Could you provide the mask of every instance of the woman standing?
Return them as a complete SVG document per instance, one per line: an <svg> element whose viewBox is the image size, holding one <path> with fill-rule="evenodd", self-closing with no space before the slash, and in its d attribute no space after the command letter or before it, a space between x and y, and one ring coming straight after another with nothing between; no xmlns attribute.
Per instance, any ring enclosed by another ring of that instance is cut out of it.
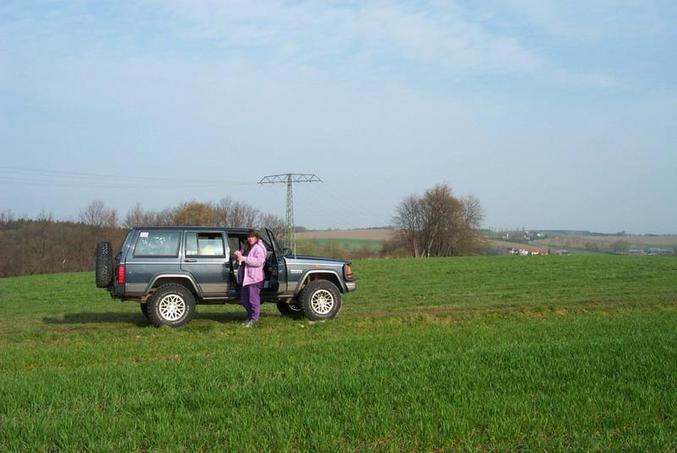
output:
<svg viewBox="0 0 677 453"><path fill-rule="evenodd" d="M247 311L248 319L242 324L246 327L251 327L258 321L260 313L260 294L264 281L264 273L263 268L265 264L267 253L266 249L263 243L260 239L258 232L254 230L249 230L247 238L247 246L244 252L239 250L235 252L235 257L240 265L237 278L238 284L242 285L240 297L240 301Z"/></svg>

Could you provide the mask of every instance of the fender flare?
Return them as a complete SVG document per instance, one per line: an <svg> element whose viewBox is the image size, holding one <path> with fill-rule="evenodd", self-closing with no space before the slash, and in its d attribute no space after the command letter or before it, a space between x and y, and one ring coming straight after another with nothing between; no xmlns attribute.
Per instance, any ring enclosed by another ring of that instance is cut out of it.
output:
<svg viewBox="0 0 677 453"><path fill-rule="evenodd" d="M173 273L171 274L159 274L153 277L153 278L144 291L144 295L148 295L158 280L166 278L175 279L182 279L188 281L192 287L192 289L199 297L201 294L200 287L190 274Z"/></svg>
<svg viewBox="0 0 677 453"><path fill-rule="evenodd" d="M294 296L297 296L305 285L310 275L315 274L330 274L334 275L339 283L337 287L341 293L346 293L346 287L344 282L338 272L331 270L309 270L304 274L302 279L297 285L294 292Z"/></svg>

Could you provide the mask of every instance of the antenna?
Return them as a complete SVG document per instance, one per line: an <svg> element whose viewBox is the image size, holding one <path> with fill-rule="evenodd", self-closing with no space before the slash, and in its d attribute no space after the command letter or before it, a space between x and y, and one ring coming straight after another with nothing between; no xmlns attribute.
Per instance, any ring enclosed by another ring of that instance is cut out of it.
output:
<svg viewBox="0 0 677 453"><path fill-rule="evenodd" d="M262 178L258 183L261 184L274 184L285 183L287 186L287 213L286 211L287 222L286 226L287 230L286 245L293 253L296 257L296 247L295 234L294 215L293 192L293 184L307 182L323 182L320 178L313 174L286 173L286 174L269 175Z"/></svg>

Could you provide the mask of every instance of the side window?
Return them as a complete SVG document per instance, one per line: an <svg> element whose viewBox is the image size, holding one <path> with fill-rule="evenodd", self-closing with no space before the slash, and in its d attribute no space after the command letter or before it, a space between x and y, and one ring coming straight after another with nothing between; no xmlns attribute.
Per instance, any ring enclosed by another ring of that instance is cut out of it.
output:
<svg viewBox="0 0 677 453"><path fill-rule="evenodd" d="M186 235L186 247L185 252L186 256L196 256L219 257L225 256L225 251L223 238L222 234L215 232L188 232Z"/></svg>
<svg viewBox="0 0 677 453"><path fill-rule="evenodd" d="M239 238L235 236L229 235L228 238L228 242L230 250L230 252L232 255L235 251L243 249L241 241Z"/></svg>
<svg viewBox="0 0 677 453"><path fill-rule="evenodd" d="M173 257L178 256L179 242L181 231L155 230L153 231L141 231L135 246L134 253L134 257Z"/></svg>

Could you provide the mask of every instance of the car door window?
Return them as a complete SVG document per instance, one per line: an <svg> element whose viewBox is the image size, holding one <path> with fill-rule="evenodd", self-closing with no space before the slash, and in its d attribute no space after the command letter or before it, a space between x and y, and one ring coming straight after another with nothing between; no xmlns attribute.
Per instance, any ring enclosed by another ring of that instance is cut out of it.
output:
<svg viewBox="0 0 677 453"><path fill-rule="evenodd" d="M225 250L223 236L221 233L215 232L188 232L186 235L185 253L187 257L225 257Z"/></svg>
<svg viewBox="0 0 677 453"><path fill-rule="evenodd" d="M174 257L178 256L178 248L180 235L180 231L160 230L155 230L151 231L141 231L134 250L134 257Z"/></svg>

